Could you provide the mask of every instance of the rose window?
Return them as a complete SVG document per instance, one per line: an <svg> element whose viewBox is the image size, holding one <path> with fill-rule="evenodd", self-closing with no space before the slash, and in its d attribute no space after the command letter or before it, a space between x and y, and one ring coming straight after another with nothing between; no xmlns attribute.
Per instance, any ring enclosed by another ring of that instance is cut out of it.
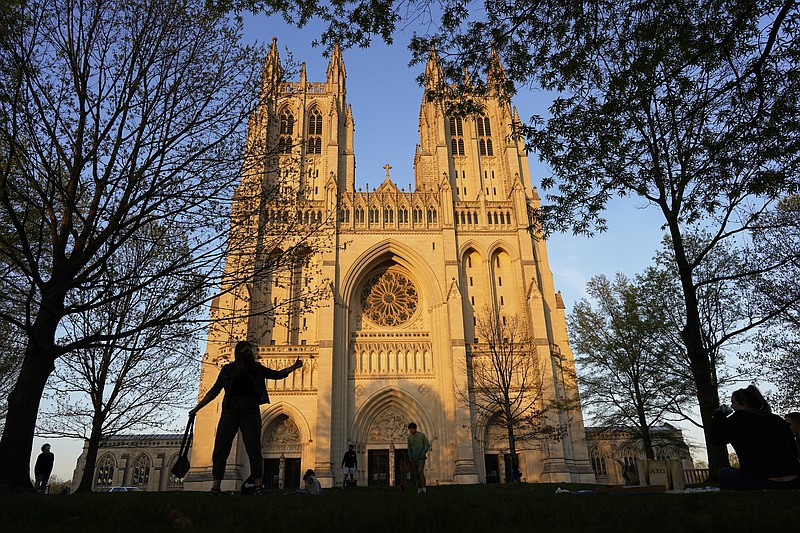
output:
<svg viewBox="0 0 800 533"><path fill-rule="evenodd" d="M418 303L418 293L412 281L402 274L394 271L386 271L371 276L364 285L361 292L361 303L366 317L377 324L385 326L398 326L408 321L416 311Z"/></svg>

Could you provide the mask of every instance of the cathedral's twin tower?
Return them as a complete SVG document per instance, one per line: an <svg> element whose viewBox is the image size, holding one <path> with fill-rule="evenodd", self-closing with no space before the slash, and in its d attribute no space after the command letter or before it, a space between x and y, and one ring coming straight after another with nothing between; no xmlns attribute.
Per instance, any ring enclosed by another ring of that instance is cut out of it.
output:
<svg viewBox="0 0 800 533"><path fill-rule="evenodd" d="M307 254L282 273L224 292L215 301L199 391L201 396L215 382L220 366L231 359L234 342L245 338L255 343L261 364L282 369L299 356L306 365L281 382L269 382L271 403L262 407L262 446L266 485L294 486L305 469L313 468L325 486L343 481L338 464L351 443L358 454L358 482L363 485L394 485L411 480L406 457L407 422L414 421L434 444L426 467L429 483L475 483L507 479L508 443L494 416L458 399L470 386L466 368L483 343L478 326L484 314L521 319L530 331L529 356L545 369L544 386L547 397L578 393L563 366L573 367L561 297L554 290L544 239L530 232L529 207L539 207L523 145L510 134L518 116L508 100L493 92L482 100L482 113L474 116L446 116L443 105L422 95L419 123L420 139L414 160L415 190L402 192L389 177L372 192L355 191L354 114L346 99L346 70L340 49L334 48L324 82L308 82L304 66L299 81L284 82L275 40L265 63L260 107L251 117L241 185L234 198L233 217L245 212L252 219L238 230L239 238L249 243L228 257L226 277L231 286L243 267L255 273L284 249L275 239L287 218L280 212L290 208L298 228L316 224L330 246L309 246ZM521 468L529 481L593 482L580 411L550 412L552 425L566 428L561 440L522 441L517 446ZM211 485L211 454L221 400L198 413L188 488L205 489ZM230 457L223 488L235 488L249 473L244 448L238 440ZM432 50L426 66L427 92L444 79L437 55ZM324 299L311 308L301 305L303 288L325 286ZM505 73L495 53L489 75L502 83ZM291 205L275 203L276 191L291 190Z"/></svg>

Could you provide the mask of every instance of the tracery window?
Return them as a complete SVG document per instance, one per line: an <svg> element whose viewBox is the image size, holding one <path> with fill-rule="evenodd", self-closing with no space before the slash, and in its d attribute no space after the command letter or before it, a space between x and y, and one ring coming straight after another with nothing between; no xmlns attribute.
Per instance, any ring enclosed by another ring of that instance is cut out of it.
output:
<svg viewBox="0 0 800 533"><path fill-rule="evenodd" d="M488 117L483 116L476 119L477 125L479 144L479 152L481 156L493 156L493 147L491 137L491 129L490 122Z"/></svg>
<svg viewBox="0 0 800 533"><path fill-rule="evenodd" d="M463 125L462 119L459 117L450 117L449 121L451 140L451 146L452 154L462 156L465 154L464 148Z"/></svg>
<svg viewBox="0 0 800 533"><path fill-rule="evenodd" d="M623 467L628 470L634 471L637 469L636 458L632 455L628 454L628 455L623 456Z"/></svg>
<svg viewBox="0 0 800 533"><path fill-rule="evenodd" d="M133 474L131 479L132 485L143 489L147 488L151 466L151 462L149 456L142 454L134 461Z"/></svg>
<svg viewBox="0 0 800 533"><path fill-rule="evenodd" d="M284 109L280 118L280 133L278 147L279 154L287 154L291 153L294 122L294 117L292 113L289 109Z"/></svg>
<svg viewBox="0 0 800 533"><path fill-rule="evenodd" d="M429 224L433 224L437 223L437 210L433 208L428 208L427 214L428 218L428 222Z"/></svg>
<svg viewBox="0 0 800 533"><path fill-rule="evenodd" d="M389 270L374 274L367 279L361 290L361 305L365 316L377 324L385 326L399 326L409 321L417 309L418 305L418 293L412 281L400 272Z"/></svg>
<svg viewBox="0 0 800 533"><path fill-rule="evenodd" d="M608 475L605 456L602 451L596 446L592 451L591 460L592 468L594 471L596 476L606 476Z"/></svg>
<svg viewBox="0 0 800 533"><path fill-rule="evenodd" d="M321 150L322 142L321 144L322 126L322 116L318 109L313 109L309 114L308 136L307 141L308 146L307 153L312 155L321 154Z"/></svg>
<svg viewBox="0 0 800 533"><path fill-rule="evenodd" d="M398 222L402 224L408 224L409 219L408 216L408 210L404 207L403 207L399 210L398 215Z"/></svg>
<svg viewBox="0 0 800 533"><path fill-rule="evenodd" d="M96 473L96 480L95 487L107 487L113 485L114 473L116 466L116 462L113 456L109 454L105 454L97 464Z"/></svg>

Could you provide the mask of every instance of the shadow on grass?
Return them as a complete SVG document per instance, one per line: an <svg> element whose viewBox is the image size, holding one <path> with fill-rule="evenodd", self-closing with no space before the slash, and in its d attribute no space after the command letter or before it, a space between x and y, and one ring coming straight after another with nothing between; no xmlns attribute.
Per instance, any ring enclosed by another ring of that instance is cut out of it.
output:
<svg viewBox="0 0 800 533"><path fill-rule="evenodd" d="M299 496L275 489L260 497L235 495L211 496L205 493L185 492L54 495L4 495L0 501L0 520L5 531L104 531L114 531L315 532L337 531L358 532L417 532L434 531L477 532L517 531L634 531L659 532L700 531L793 530L800 518L799 492L710 493L631 495L584 493L578 491L595 489L594 485L521 483L508 485L431 486L427 495L386 487L330 488L321 497ZM571 491L556 495L557 488Z"/></svg>

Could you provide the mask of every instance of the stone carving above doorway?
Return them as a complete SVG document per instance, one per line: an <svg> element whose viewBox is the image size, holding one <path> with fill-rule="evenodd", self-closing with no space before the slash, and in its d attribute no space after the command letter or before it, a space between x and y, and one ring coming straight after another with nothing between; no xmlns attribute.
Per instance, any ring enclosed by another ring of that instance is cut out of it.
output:
<svg viewBox="0 0 800 533"><path fill-rule="evenodd" d="M274 423L269 429L267 436L267 442L271 444L296 444L300 442L300 432L297 426L289 418L285 418Z"/></svg>
<svg viewBox="0 0 800 533"><path fill-rule="evenodd" d="M379 416L374 420L368 434L370 442L405 442L407 438L407 426L408 422L405 416L396 409L390 408L381 412Z"/></svg>

